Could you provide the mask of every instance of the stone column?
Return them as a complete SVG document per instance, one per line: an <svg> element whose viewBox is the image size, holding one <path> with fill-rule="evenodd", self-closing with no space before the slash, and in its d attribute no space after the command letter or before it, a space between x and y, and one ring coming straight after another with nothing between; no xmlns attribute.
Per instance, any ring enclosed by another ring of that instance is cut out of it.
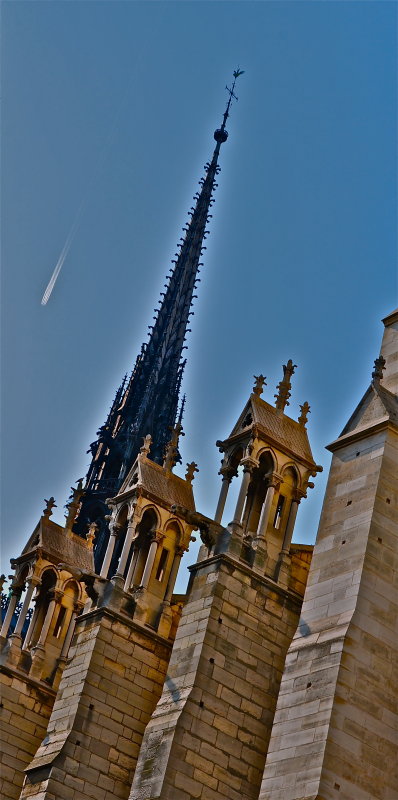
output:
<svg viewBox="0 0 398 800"><path fill-rule="evenodd" d="M232 475L230 470L226 468L221 468L220 473L222 476L222 481L220 493L216 510L214 519L216 523L221 523L222 518L228 493L230 484L232 479Z"/></svg>
<svg viewBox="0 0 398 800"><path fill-rule="evenodd" d="M159 634L168 638L170 631L172 622L171 601L172 596L181 560L182 557L187 548L179 547L176 550L168 581L164 600L161 607L162 611L159 623L158 630Z"/></svg>
<svg viewBox="0 0 398 800"><path fill-rule="evenodd" d="M134 537L135 529L135 522L133 521L133 517L130 517L127 528L126 535L115 577L119 578L123 580L124 573L126 565L132 542Z"/></svg>
<svg viewBox="0 0 398 800"><path fill-rule="evenodd" d="M158 546L161 541L164 537L158 532L153 535L141 581L141 587L145 589L147 588L151 575L153 566L155 559L157 551Z"/></svg>
<svg viewBox="0 0 398 800"><path fill-rule="evenodd" d="M37 619L39 610L37 603L37 598L34 598L34 602L36 602L36 605L30 621L26 635L22 645L22 650L27 650L29 646L30 640L33 634Z"/></svg>
<svg viewBox="0 0 398 800"><path fill-rule="evenodd" d="M271 508L277 484L274 480L274 482L271 481L267 489L266 495L263 503L260 516L256 534L256 539L263 539L266 537L266 533L268 526Z"/></svg>
<svg viewBox="0 0 398 800"><path fill-rule="evenodd" d="M237 502L235 510L233 522L240 524L250 481L252 472L256 464L250 459L246 459L241 462L243 466L243 475L241 485Z"/></svg>
<svg viewBox="0 0 398 800"><path fill-rule="evenodd" d="M289 552L296 518L300 500L299 498L294 497L291 503L290 509L282 546L276 570L276 579L282 586L287 587L288 585L290 569L291 559Z"/></svg>
<svg viewBox="0 0 398 800"><path fill-rule="evenodd" d="M64 641L62 647L55 674L53 684L52 683L54 689L58 689L64 667L68 657L68 653L75 628L76 620L77 617L81 612L83 608L83 603L75 603L72 612Z"/></svg>
<svg viewBox="0 0 398 800"><path fill-rule="evenodd" d="M146 621L147 613L146 591L152 572L158 546L164 536L158 532L154 532L152 538L146 562L141 581L140 586L135 588L134 595L136 603L134 613L134 619L143 623Z"/></svg>
<svg viewBox="0 0 398 800"><path fill-rule="evenodd" d="M39 578L33 577L27 580L27 588L26 593L23 604L18 619L14 632L14 635L21 635L22 630L26 617L32 597L34 591L36 587L40 582Z"/></svg>
<svg viewBox="0 0 398 800"><path fill-rule="evenodd" d="M40 679L44 661L45 649L45 645L47 637L57 603L59 602L64 593L58 590L53 590L46 614L37 644L32 648L32 662L29 674L35 678Z"/></svg>
<svg viewBox="0 0 398 800"><path fill-rule="evenodd" d="M10 643L10 649L8 654L7 661L10 665L17 666L21 652L21 648L22 638L21 634L33 593L34 589L38 584L40 582L38 578L30 578L27 582L27 589L25 597L14 632L11 635L9 639Z"/></svg>
<svg viewBox="0 0 398 800"><path fill-rule="evenodd" d="M135 544L129 568L124 586L124 591L127 592L130 588L133 583L133 579L135 574L138 561L139 553L139 547Z"/></svg>
<svg viewBox="0 0 398 800"><path fill-rule="evenodd" d="M106 552L105 555L100 574L100 577L107 578L110 565L118 534L119 534L120 526L115 523L111 527L111 531Z"/></svg>
<svg viewBox="0 0 398 800"><path fill-rule="evenodd" d="M21 594L20 588L18 589L14 589L13 588L8 607L0 633L0 640L6 640L8 632L11 622L16 606Z"/></svg>
<svg viewBox="0 0 398 800"><path fill-rule="evenodd" d="M292 538L295 522L300 501L297 499L292 499L289 515L282 546L282 552L289 552L289 550Z"/></svg>
<svg viewBox="0 0 398 800"><path fill-rule="evenodd" d="M279 488L280 480L276 475L272 475L270 479L266 494L261 511L256 534L252 544L255 554L253 568L263 571L266 566L267 560L267 547L266 536L271 510L273 500L276 489Z"/></svg>

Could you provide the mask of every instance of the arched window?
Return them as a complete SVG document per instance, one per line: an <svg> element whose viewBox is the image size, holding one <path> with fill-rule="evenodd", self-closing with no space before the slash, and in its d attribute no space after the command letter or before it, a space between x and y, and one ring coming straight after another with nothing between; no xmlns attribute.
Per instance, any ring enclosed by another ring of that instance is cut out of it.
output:
<svg viewBox="0 0 398 800"><path fill-rule="evenodd" d="M270 452L266 451L261 454L259 460L259 465L253 472L252 479L250 483L243 518L243 522L244 530L248 533L256 533L263 504L269 483L269 479L274 469L274 461Z"/></svg>
<svg viewBox="0 0 398 800"><path fill-rule="evenodd" d="M139 586L141 581L151 542L151 534L157 530L158 522L158 518L156 512L151 507L144 512L142 519L137 527L138 537L136 540L135 545L138 551L138 555L133 577L133 586Z"/></svg>

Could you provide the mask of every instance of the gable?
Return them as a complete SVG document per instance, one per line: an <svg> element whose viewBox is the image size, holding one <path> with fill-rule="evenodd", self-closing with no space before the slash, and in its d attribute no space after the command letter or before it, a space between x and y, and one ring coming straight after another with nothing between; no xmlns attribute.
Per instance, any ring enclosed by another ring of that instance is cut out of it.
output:
<svg viewBox="0 0 398 800"><path fill-rule="evenodd" d="M251 398L246 404L228 438L230 438L238 434L250 429L250 428L256 420L255 416L255 412Z"/></svg>
<svg viewBox="0 0 398 800"><path fill-rule="evenodd" d="M372 384L365 393L340 435L341 436L354 431L359 428L362 428L373 424L378 421L388 418L388 414L384 404Z"/></svg>

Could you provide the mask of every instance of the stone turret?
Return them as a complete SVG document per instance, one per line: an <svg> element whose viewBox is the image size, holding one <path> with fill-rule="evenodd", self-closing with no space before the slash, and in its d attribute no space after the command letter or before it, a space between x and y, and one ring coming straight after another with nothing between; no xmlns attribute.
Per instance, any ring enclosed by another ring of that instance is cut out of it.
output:
<svg viewBox="0 0 398 800"><path fill-rule="evenodd" d="M191 575L188 599L182 613L162 695L145 733L129 800L192 800L199 797L214 800L257 800L286 652L298 623L302 600L313 547L290 544L299 500L305 495L309 477L319 470L313 459L303 421L297 423L284 414L287 397L285 391L283 408L275 408L261 399L264 376L258 376L253 392L230 436L218 444L224 455L221 471L223 483L214 521L183 509L177 511L198 528L203 542L197 563L190 568ZM239 465L243 466L243 476L233 522L225 528L221 523L228 487Z"/></svg>
<svg viewBox="0 0 398 800"><path fill-rule="evenodd" d="M0 678L2 690L1 746L2 752L2 788L5 798L19 798L25 770L43 738L65 664L77 617L81 612L88 598L83 584L75 578L76 571L89 571L93 569L92 541L75 535L71 531L57 524L50 518L56 501L51 497L48 501L39 522L20 555L11 562L15 572L12 578L8 608L0 634L1 654ZM14 628L11 622L18 607L19 612Z"/></svg>
<svg viewBox="0 0 398 800"><path fill-rule="evenodd" d="M63 674L45 738L26 771L27 776L21 798L37 797L41 800L52 800L66 792L68 799L88 800L93 797L125 798L131 783L144 730L161 694L182 605L182 598L172 595L182 553L188 549L194 524L177 512L180 504L191 513L195 512L191 469L186 480L174 474L170 457L161 466L150 459L151 438L148 434L135 462L116 496L107 500L111 513L109 523L111 534L99 577L93 572L76 571L75 577L85 584L90 601L77 621L74 641L69 651L69 660ZM173 431L170 448L178 447L178 431Z"/></svg>

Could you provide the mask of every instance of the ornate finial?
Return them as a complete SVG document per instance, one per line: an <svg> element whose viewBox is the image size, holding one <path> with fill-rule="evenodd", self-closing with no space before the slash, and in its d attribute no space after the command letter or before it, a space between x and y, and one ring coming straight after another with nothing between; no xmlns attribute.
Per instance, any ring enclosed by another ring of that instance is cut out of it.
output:
<svg viewBox="0 0 398 800"><path fill-rule="evenodd" d="M308 415L310 412L310 407L307 401L305 401L302 406L300 404L300 409L301 413L298 419L300 426L305 427L308 420Z"/></svg>
<svg viewBox="0 0 398 800"><path fill-rule="evenodd" d="M238 97L235 95L234 91L237 78L245 72L238 67L233 73L233 78L234 78L231 89L226 85L226 89L229 95L227 104L226 109L223 116L223 121L221 127L214 132L214 138L220 145L228 139L228 133L225 128L226 123L229 115L232 98L238 101Z"/></svg>
<svg viewBox="0 0 398 800"><path fill-rule="evenodd" d="M79 510L81 500L85 493L85 491L83 488L83 478L77 480L77 488L71 487L71 494L69 498L69 503L65 506L68 510L66 517L65 527L67 531L71 531L76 518L77 514Z"/></svg>
<svg viewBox="0 0 398 800"><path fill-rule="evenodd" d="M45 499L43 500L46 504L46 508L42 511L43 516L49 518L52 514L52 508L57 507L53 496L51 496L49 500Z"/></svg>
<svg viewBox="0 0 398 800"><path fill-rule="evenodd" d="M386 362L385 358L381 355L375 359L374 364L374 369L372 373L372 379L374 383L382 380Z"/></svg>
<svg viewBox="0 0 398 800"><path fill-rule="evenodd" d="M199 472L198 465L194 462L190 462L192 463L187 463L187 469L185 475L185 479L188 483L192 483L194 476L195 472Z"/></svg>
<svg viewBox="0 0 398 800"><path fill-rule="evenodd" d="M178 447L179 439L180 435L184 435L182 428L182 424L178 421L172 430L171 439L166 445L164 462L163 463L163 467L166 472L171 472L177 460L178 456Z"/></svg>
<svg viewBox="0 0 398 800"><path fill-rule="evenodd" d="M261 374L258 376L253 376L255 380L255 383L252 392L260 397L263 391L263 386L266 385L266 378Z"/></svg>
<svg viewBox="0 0 398 800"><path fill-rule="evenodd" d="M283 365L283 380L277 385L278 394L275 394L276 401L275 405L278 411L283 412L285 407L290 404L289 403L291 384L290 379L294 372L297 365L294 364L290 358L286 365Z"/></svg>
<svg viewBox="0 0 398 800"><path fill-rule="evenodd" d="M87 547L89 550L93 550L95 537L98 530L98 526L96 522L91 522L89 526L89 529L87 535L86 534Z"/></svg>
<svg viewBox="0 0 398 800"><path fill-rule="evenodd" d="M145 456L147 457L150 451L150 449L152 442L152 438L150 434L147 434L143 439L143 444L141 448L140 449L140 454Z"/></svg>
<svg viewBox="0 0 398 800"><path fill-rule="evenodd" d="M5 574L1 574L0 577L0 594L3 590L3 586L7 579Z"/></svg>

